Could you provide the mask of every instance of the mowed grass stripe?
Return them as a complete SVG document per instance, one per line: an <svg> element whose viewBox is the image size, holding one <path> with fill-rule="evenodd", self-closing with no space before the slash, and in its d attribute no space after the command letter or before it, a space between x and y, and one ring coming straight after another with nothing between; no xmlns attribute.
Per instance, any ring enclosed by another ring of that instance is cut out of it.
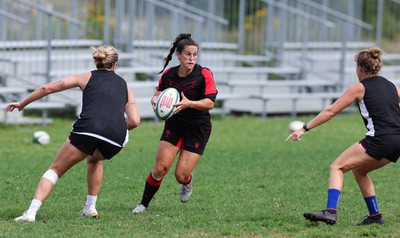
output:
<svg viewBox="0 0 400 238"><path fill-rule="evenodd" d="M162 127L161 123L143 122L141 126L130 133L130 141L126 148L111 161L105 161L103 184L97 204L101 219L81 219L78 215L86 200L86 163L82 162L73 168L57 183L55 188L38 213L35 224L16 224L11 220L27 209L39 179L51 163L57 151L68 135L73 119L67 120L57 119L47 127L33 126L22 126L0 127L0 237L86 237L90 236L105 237L358 237L362 236L385 237L396 237L400 232L398 227L400 208L396 198L398 193L396 183L400 178L396 164L392 164L371 174L375 184L379 206L386 220L385 226L358 227L354 226L367 212L364 202L351 173L345 174L345 185L339 205L338 222L335 226L308 222L301 216L304 212L322 210L325 206L330 163L346 148L363 137L366 131L358 114L347 114L335 118L304 136L301 142L285 142L289 123L294 120L308 121L311 117L261 119L257 117L217 117L213 119L213 132L205 153L194 172L194 188L191 200L183 205L179 200L180 185L175 182L172 168L145 214L133 215L131 211L141 198L145 181L154 164L156 151ZM51 145L41 146L31 142L31 136L35 130L46 130L51 136Z"/></svg>

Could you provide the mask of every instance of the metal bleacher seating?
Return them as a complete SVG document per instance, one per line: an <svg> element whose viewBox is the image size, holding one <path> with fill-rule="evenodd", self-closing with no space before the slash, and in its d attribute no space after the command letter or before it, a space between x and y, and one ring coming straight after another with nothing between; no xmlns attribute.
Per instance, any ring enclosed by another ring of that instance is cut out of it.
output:
<svg viewBox="0 0 400 238"><path fill-rule="evenodd" d="M76 24L88 18L79 19L80 13L71 17L55 11L53 17L52 40L44 40L48 32L35 31L34 41L29 30L16 23L7 25L7 30L11 32L16 29L27 29L26 35L7 40L0 38L0 50L2 54L0 61L0 107L5 107L10 101L19 100L41 84L76 73L86 72L94 69L89 47L108 43L119 49L119 63L117 71L134 91L141 117L145 119L155 119L150 101L160 76L158 72L162 69L164 57L168 54L172 40L176 35L175 28L183 32L190 32L200 45L198 63L211 69L219 92L213 114L248 113L265 117L284 114L293 116L303 113L317 113L330 102L339 97L345 87L357 80L355 72L353 56L357 51L377 45L373 38L375 26L365 22L360 17L358 1L350 1L347 10L335 10L334 1L313 1L305 0L283 1L261 0L267 11L251 8L259 5L250 0L244 2L244 7L240 4L227 4L223 1L207 1L210 8L204 9L200 5L191 5L188 0L185 4L176 4L172 1L157 1L137 0L125 5L125 1L116 1L100 10L116 11L108 16L104 15L104 25L98 24ZM58 96L53 95L28 107L42 112L42 118L29 120L22 111L11 115L0 111L0 120L6 123L47 123L52 121L47 117L48 111L67 107L80 108L81 92L77 90L69 90ZM397 52L383 55L384 65L382 73L398 85L400 81L400 56ZM7 7L12 10L23 9L37 26L43 24L38 13L44 9L38 4L9 1ZM86 3L78 2L82 12L89 16L89 8ZM168 66L177 65L178 60L174 57ZM112 29L111 23L120 26L133 26ZM53 10L62 9L55 0ZM172 32L169 27L172 23L176 26ZM64 7L74 7L67 1ZM372 4L367 1L362 4Z"/></svg>

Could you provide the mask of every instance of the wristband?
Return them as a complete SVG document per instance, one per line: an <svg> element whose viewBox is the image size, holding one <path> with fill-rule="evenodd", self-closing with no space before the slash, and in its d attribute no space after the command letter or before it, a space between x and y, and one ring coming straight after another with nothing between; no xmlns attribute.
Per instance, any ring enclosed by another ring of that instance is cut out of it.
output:
<svg viewBox="0 0 400 238"><path fill-rule="evenodd" d="M302 128L307 132L310 130L307 126L306 122L305 125L304 123Z"/></svg>

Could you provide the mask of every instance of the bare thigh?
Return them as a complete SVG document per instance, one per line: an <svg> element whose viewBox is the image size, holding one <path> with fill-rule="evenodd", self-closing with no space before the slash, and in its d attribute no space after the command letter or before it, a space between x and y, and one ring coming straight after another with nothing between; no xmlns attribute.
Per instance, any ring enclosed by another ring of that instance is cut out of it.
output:
<svg viewBox="0 0 400 238"><path fill-rule="evenodd" d="M180 149L174 145L168 142L160 140L159 144L158 149L156 157L156 163L152 171L152 175L154 179L159 180L160 180L167 174L171 167L175 158L178 153Z"/></svg>
<svg viewBox="0 0 400 238"><path fill-rule="evenodd" d="M182 150L180 155L176 166L175 173L176 180L180 183L184 183L188 180L190 175L201 158L201 155L191 152L184 150Z"/></svg>
<svg viewBox="0 0 400 238"><path fill-rule="evenodd" d="M341 170L345 173L350 170L361 167L376 164L380 162L375 159L371 157L367 154L364 151L360 146L358 142L356 143L355 143L343 152L331 165L331 169L333 168Z"/></svg>
<svg viewBox="0 0 400 238"><path fill-rule="evenodd" d="M74 146L69 143L69 141L66 141L62 146L58 152L53 162L50 167L50 169L54 170L58 175L60 177L72 167L76 164L83 160L87 157L87 154L86 154L79 150Z"/></svg>

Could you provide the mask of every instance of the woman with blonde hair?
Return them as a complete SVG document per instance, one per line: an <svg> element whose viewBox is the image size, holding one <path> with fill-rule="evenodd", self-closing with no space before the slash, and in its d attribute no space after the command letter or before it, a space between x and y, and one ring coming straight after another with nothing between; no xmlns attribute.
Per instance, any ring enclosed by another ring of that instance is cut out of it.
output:
<svg viewBox="0 0 400 238"><path fill-rule="evenodd" d="M127 85L126 81L115 73L118 61L118 53L113 47L104 45L96 48L92 47L93 51L92 55L97 69L86 73L72 75L41 86L20 102L15 102L8 105L7 110L11 112L15 109L22 110L30 103L50 94L77 87L83 91L82 102L82 110L78 118L73 124L71 133L58 152L53 162L40 180L33 198L29 207L21 216L13 220L18 222L20 221L35 222L36 214L44 201L52 191L56 182L73 166L83 160L87 159L87 181L88 191L86 204L82 212L82 216L93 217L98 217L98 213L95 207L102 180L103 171L102 160L109 160L119 152L125 145L128 139L128 131L140 125L140 117L133 92Z"/></svg>
<svg viewBox="0 0 400 238"><path fill-rule="evenodd" d="M392 162L395 163L398 159L400 155L400 109L399 105L400 97L400 90L391 82L380 75L380 70L382 66L381 60L382 50L375 47L358 52L355 57L356 65L356 71L359 82L352 85L345 91L341 97L330 106L321 112L313 119L301 128L288 136L286 140L300 141L300 138L308 131L328 121L354 102L357 101L362 119L363 119L367 132L365 137L352 145L341 154L330 166L330 172L327 203L326 208L320 212L310 212L304 213L304 217L311 221L320 221L332 225L336 223L337 219L337 208L343 185L345 173L351 170L357 182L363 196L370 215L356 225L383 224L384 222L382 215L378 207L374 186L372 181L368 174L370 172L380 168Z"/></svg>

